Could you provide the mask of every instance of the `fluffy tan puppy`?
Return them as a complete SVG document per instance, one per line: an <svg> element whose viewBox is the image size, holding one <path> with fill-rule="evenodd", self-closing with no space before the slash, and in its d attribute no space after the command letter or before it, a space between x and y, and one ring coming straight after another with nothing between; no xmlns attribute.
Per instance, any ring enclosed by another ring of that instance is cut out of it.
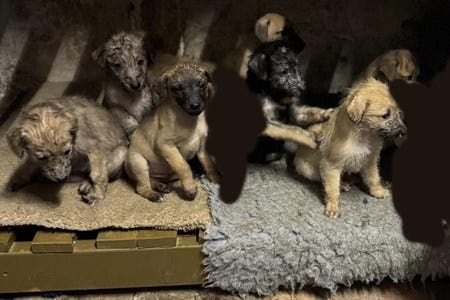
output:
<svg viewBox="0 0 450 300"><path fill-rule="evenodd" d="M137 193L153 201L159 201L163 193L167 193L171 190L170 183L179 179L182 187L180 196L185 199L194 199L197 192L197 185L193 178L191 169L187 161L197 155L208 178L214 181L218 181L218 175L212 159L205 149L205 145L208 131L204 113L205 104L212 97L213 89L209 74L206 70L193 63L185 62L180 62L164 73L160 79L153 88L160 101L154 113L146 117L136 130L132 136L130 147L125 164L126 171L130 178L135 181Z"/></svg>
<svg viewBox="0 0 450 300"><path fill-rule="evenodd" d="M415 82L419 74L419 67L417 59L411 51L404 49L396 49L389 51L375 59L359 77L357 81L362 81L370 78L374 78L389 82L398 79L404 80L408 82Z"/></svg>
<svg viewBox="0 0 450 300"><path fill-rule="evenodd" d="M267 13L256 21L254 30L255 34L261 42L269 42L282 39L283 38L282 34L283 30L287 24L286 18L280 14L272 13Z"/></svg>
<svg viewBox="0 0 450 300"><path fill-rule="evenodd" d="M120 174L127 149L127 140L122 128L108 112L92 100L79 97L65 97L47 101L37 104L22 112L18 120L9 131L8 140L12 148L19 157L23 158L23 163L12 180L11 189L16 190L30 182L36 173L41 173L49 180L55 182L63 181L71 175L82 175L89 174L89 180L81 184L78 191L84 201L90 204L104 199L108 181L115 178Z"/></svg>
<svg viewBox="0 0 450 300"><path fill-rule="evenodd" d="M325 194L325 214L329 217L338 217L340 213L339 202L341 183L341 178L344 173L360 173L371 195L378 198L387 198L390 194L389 190L382 185L379 173L378 165L380 153L385 139L392 138L406 134L407 129L402 120L402 113L390 93L387 85L374 79L369 79L354 86L327 122L314 125L308 129L316 135L320 145L318 151L299 145L294 161L297 172L308 179L315 181L322 181Z"/></svg>

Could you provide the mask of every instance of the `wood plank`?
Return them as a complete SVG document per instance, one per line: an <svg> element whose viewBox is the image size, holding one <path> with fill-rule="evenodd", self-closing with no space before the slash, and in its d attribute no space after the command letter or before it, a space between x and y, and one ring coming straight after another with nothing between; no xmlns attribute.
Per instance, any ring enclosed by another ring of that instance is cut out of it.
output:
<svg viewBox="0 0 450 300"><path fill-rule="evenodd" d="M204 276L202 262L204 258L201 251L201 246L136 249L119 249L115 250L94 248L95 239L90 241L75 241L73 253L51 253L35 254L30 251L30 242L15 242L8 253L0 253L0 293L16 293L52 291L65 291L103 289L135 288L192 285L200 285L204 283ZM23 243L20 247L16 245Z"/></svg>
<svg viewBox="0 0 450 300"><path fill-rule="evenodd" d="M34 253L73 253L73 243L75 239L76 235L74 233L66 232L58 232L42 231L38 231L35 235L31 244L31 251Z"/></svg>
<svg viewBox="0 0 450 300"><path fill-rule="evenodd" d="M99 249L131 249L137 247L138 230L117 230L115 231L102 231L98 233L96 241L96 247Z"/></svg>
<svg viewBox="0 0 450 300"><path fill-rule="evenodd" d="M197 241L197 235L195 234L191 234L193 235L178 235L177 240L177 246L182 247L187 247L199 245L199 244Z"/></svg>
<svg viewBox="0 0 450 300"><path fill-rule="evenodd" d="M202 244L204 243L205 231L203 229L199 229L198 234L198 240L197 238L198 243Z"/></svg>
<svg viewBox="0 0 450 300"><path fill-rule="evenodd" d="M0 252L8 252L11 246L15 239L15 235L13 232L7 231L0 231Z"/></svg>
<svg viewBox="0 0 450 300"><path fill-rule="evenodd" d="M176 246L177 236L177 232L169 230L139 230L138 234L137 243L137 248L146 248L167 247L172 247Z"/></svg>

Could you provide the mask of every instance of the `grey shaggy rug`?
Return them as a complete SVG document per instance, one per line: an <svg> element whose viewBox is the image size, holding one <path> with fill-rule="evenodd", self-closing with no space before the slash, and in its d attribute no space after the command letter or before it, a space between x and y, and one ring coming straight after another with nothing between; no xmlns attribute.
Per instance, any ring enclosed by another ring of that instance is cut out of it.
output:
<svg viewBox="0 0 450 300"><path fill-rule="evenodd" d="M402 235L400 218L395 210L391 199L383 200L372 198L354 186L351 191L343 194L341 200L341 208L342 216L338 219L331 219L324 216L320 185L300 181L291 177L286 170L285 163L278 162L263 166L249 166L246 182L240 198L235 204L226 204L218 199L218 186L211 184L207 187L215 197L210 197L210 203L214 224L207 228L203 250L207 257L204 262L206 266L207 286L216 287L245 296L250 293L266 295L275 293L281 286L294 290L307 285L319 286L335 291L340 284L348 286L357 281L364 282L378 282L388 276L395 281L407 281L418 275L426 276L450 275L450 238L441 248L433 249L424 245L407 241Z"/></svg>

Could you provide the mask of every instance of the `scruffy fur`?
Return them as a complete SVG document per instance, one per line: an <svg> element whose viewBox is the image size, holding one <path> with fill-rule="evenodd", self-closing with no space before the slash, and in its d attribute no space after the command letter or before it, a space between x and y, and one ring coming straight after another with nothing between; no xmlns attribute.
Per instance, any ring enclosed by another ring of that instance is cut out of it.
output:
<svg viewBox="0 0 450 300"><path fill-rule="evenodd" d="M112 36L107 42L92 53L93 59L105 70L106 78L103 85L103 89L98 101L108 108L113 115L119 120L127 135L131 135L141 121L144 115L153 109L154 105L151 96L148 85L146 84L147 68L152 63L151 59L147 56L144 45L144 40L145 36L143 32L138 32L130 33L122 32Z"/></svg>
<svg viewBox="0 0 450 300"><path fill-rule="evenodd" d="M168 193L171 189L169 183L179 179L182 187L180 197L190 200L195 198L197 191L197 186L193 178L191 169L187 161L197 155L209 179L217 182L219 178L211 156L206 152L205 147L207 135L207 126L203 110L206 102L212 97L213 89L208 72L194 63L182 62L177 64L164 74L152 89L153 89L160 99L160 103L152 115L146 117L131 137L131 142L125 165L127 173L131 179L135 181L137 193L153 201L159 201L163 193Z"/></svg>
<svg viewBox="0 0 450 300"><path fill-rule="evenodd" d="M311 126L309 130L317 136L320 144L318 151L299 146L294 161L297 172L308 179L315 181L322 181L325 193L325 214L330 217L338 217L340 213L339 202L341 183L341 176L345 173L361 173L363 180L372 196L379 198L387 198L390 193L388 189L382 185L378 168L379 157L384 139L406 134L406 127L402 120L402 113L390 93L387 85L374 79L369 79L353 87L347 96L333 113L331 117L327 122Z"/></svg>
<svg viewBox="0 0 450 300"><path fill-rule="evenodd" d="M374 78L382 81L389 82L398 79L404 80L408 82L415 82L419 74L419 67L417 59L413 53L406 49L397 49L389 51L375 59L360 76L358 80L362 81L370 78Z"/></svg>
<svg viewBox="0 0 450 300"><path fill-rule="evenodd" d="M125 135L121 127L107 111L92 100L78 97L67 97L47 101L34 105L22 113L18 120L16 125L11 128L8 134L8 140L12 148L19 157L23 158L23 163L11 184L11 190L17 190L30 182L34 174L40 172L48 179L54 182L62 181L73 175L89 173L90 180L81 184L78 190L83 200L90 204L104 199L105 193L109 179L113 179L120 174L127 149L127 143Z"/></svg>

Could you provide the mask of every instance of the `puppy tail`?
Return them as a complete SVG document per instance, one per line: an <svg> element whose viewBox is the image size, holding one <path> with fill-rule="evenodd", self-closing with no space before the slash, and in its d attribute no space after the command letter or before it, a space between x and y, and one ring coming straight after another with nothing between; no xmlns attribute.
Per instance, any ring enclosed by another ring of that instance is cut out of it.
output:
<svg viewBox="0 0 450 300"><path fill-rule="evenodd" d="M282 140L291 141L298 144L306 146L312 149L317 149L317 144L311 133L306 130L299 127L286 125L276 125L268 122L266 127L262 134L263 135L270 137L277 140Z"/></svg>

